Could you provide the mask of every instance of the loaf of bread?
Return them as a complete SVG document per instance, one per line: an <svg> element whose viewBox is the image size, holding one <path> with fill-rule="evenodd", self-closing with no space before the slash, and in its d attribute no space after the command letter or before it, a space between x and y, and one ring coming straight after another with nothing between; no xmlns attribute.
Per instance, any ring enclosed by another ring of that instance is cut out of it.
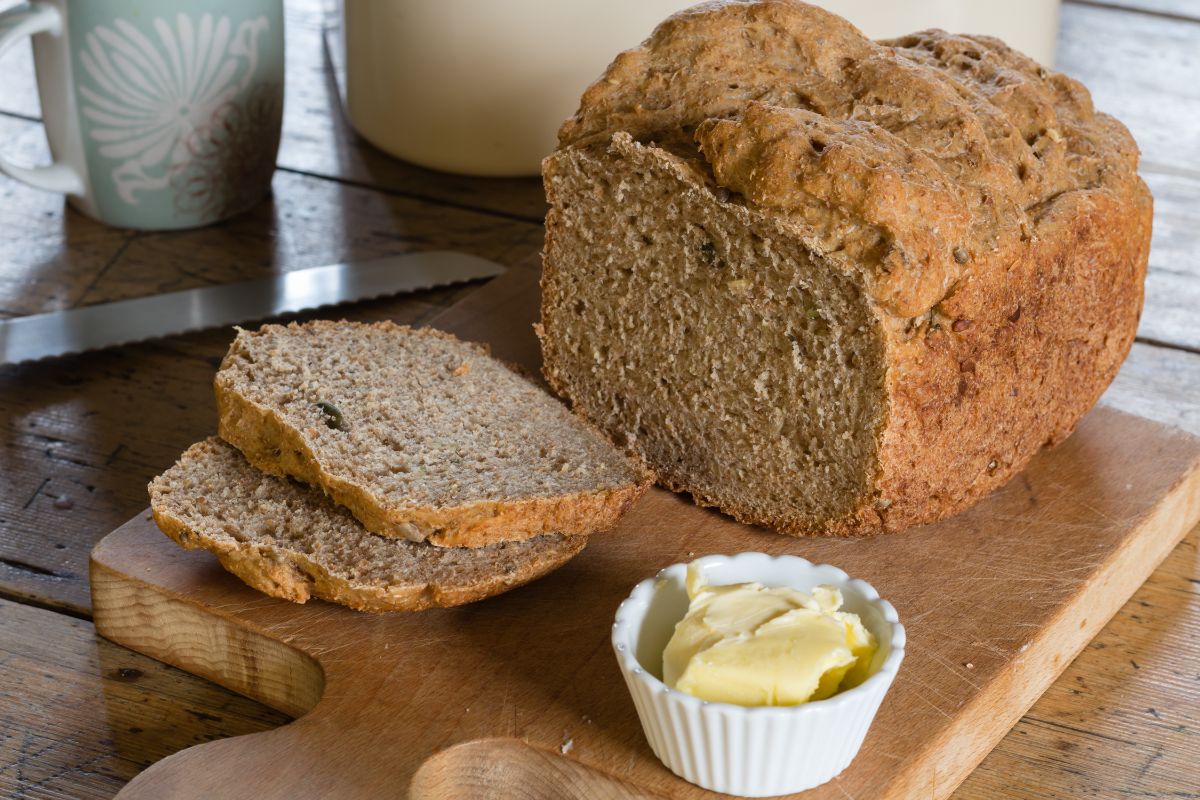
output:
<svg viewBox="0 0 1200 800"><path fill-rule="evenodd" d="M289 476L321 489L374 533L442 546L480 547L503 541L518 541L545 534L584 535L608 529L646 488L651 478L644 468L538 386L491 357L480 347L431 329L416 330L390 323L317 322L240 331L215 378L220 436L238 448L255 467L270 474Z"/></svg>
<svg viewBox="0 0 1200 800"><path fill-rule="evenodd" d="M583 96L579 110L560 130L560 148L543 163L548 201L541 334L547 380L580 414L641 455L665 485L747 521L792 534L854 535L899 530L956 513L1013 476L1041 447L1063 440L1108 384L1131 346L1139 316L1150 235L1151 197L1136 173L1138 149L1124 126L1094 109L1085 87L988 37L928 31L876 44L834 14L791 0L707 3L669 18L639 47L621 54Z"/></svg>
<svg viewBox="0 0 1200 800"><path fill-rule="evenodd" d="M256 471L235 448L213 437L187 449L177 464L150 483L151 506L156 523L165 534L185 548L210 550L226 569L265 594L301 603L314 596L366 611L408 611L467 603L509 590L557 568L584 548L586 536L543 535L518 543L500 543L478 548L448 548L378 536L365 530L345 509L338 508L317 490Z"/></svg>

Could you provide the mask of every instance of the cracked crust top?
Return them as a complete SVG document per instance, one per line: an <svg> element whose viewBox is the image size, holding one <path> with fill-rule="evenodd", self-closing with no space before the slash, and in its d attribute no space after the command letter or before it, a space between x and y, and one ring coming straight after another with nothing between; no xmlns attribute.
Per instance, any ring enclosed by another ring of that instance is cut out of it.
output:
<svg viewBox="0 0 1200 800"><path fill-rule="evenodd" d="M583 96L579 111L559 129L560 146L607 145L615 133L626 132L642 143L654 142L689 161L710 184L734 191L745 203L781 214L829 262L864 272L870 296L888 313L903 320L927 313L990 254L1036 238L1049 208L1061 195L1080 190L1108 191L1122 199L1149 195L1136 174L1138 150L1122 123L1094 111L1088 91L1074 79L1048 70L994 38L932 30L874 43L842 18L795 0L709 2L669 17L641 46L620 54Z"/></svg>

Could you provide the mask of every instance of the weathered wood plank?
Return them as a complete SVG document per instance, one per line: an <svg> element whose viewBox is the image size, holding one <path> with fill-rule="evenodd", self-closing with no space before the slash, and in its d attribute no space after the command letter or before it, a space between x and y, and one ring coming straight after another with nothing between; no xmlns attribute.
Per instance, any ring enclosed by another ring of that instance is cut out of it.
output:
<svg viewBox="0 0 1200 800"><path fill-rule="evenodd" d="M36 190L0 175L0 289L0 314L7 315L56 310L76 305L89 284L121 250L129 233L101 225L73 212L66 214L62 196ZM45 142L37 123L0 116L0 147L13 158L39 157L45 153Z"/></svg>
<svg viewBox="0 0 1200 800"><path fill-rule="evenodd" d="M21 43L11 49L0 58L0 75L4 76L0 86L0 111L30 118L40 118L41 111L36 88L32 52L28 43ZM0 11L18 4L21 0L0 0Z"/></svg>
<svg viewBox="0 0 1200 800"><path fill-rule="evenodd" d="M1118 118L1128 126L1140 146L1146 166L1162 166L1200 171L1200 85L1200 24L1086 5L1065 5L1061 14L1057 68L1086 83L1097 108Z"/></svg>
<svg viewBox="0 0 1200 800"><path fill-rule="evenodd" d="M153 343L34 364L0 368L0 541L0 595L28 599L85 614L90 607L87 580L87 560L92 544L147 504L146 483L172 463L188 445L216 430L211 379L232 335L224 330L174 337ZM402 300L384 300L347 307L344 316L356 319L390 319L418 325L470 290L471 286L418 293Z"/></svg>
<svg viewBox="0 0 1200 800"><path fill-rule="evenodd" d="M1195 0L1065 0L1066 4L1081 5L1102 6L1107 8L1167 16L1184 20L1195 20L1200 21L1200 4Z"/></svg>
<svg viewBox="0 0 1200 800"><path fill-rule="evenodd" d="M1137 343L1113 383L1102 397L1100 403L1180 428L1200 436L1200 356L1183 351Z"/></svg>
<svg viewBox="0 0 1200 800"><path fill-rule="evenodd" d="M1200 716L1200 676L1196 669L1196 651L1200 636L1200 531L1198 527L1179 545L1155 573L962 785L953 798L964 800L1004 797L1025 800L1073 797L1195 797L1200 759L1200 732L1194 724Z"/></svg>
<svg viewBox="0 0 1200 800"><path fill-rule="evenodd" d="M97 638L90 623L0 599L0 796L30 800L109 798L144 767L172 753L197 743L265 730L288 722L287 716L193 676Z"/></svg>
<svg viewBox="0 0 1200 800"><path fill-rule="evenodd" d="M90 286L81 299L84 304L247 279L278 272L360 258L420 250L447 249L466 251L508 264L521 262L542 248L542 226L380 193L310 177L283 172L275 174L273 197L249 213L212 228L193 231L133 235L122 252Z"/></svg>
<svg viewBox="0 0 1200 800"><path fill-rule="evenodd" d="M245 214L221 224L192 231L146 233L109 228L67 207L62 198L0 177L0 225L7 233L0 241L0 313L27 314L209 284L247 279L275 272L358 258L423 249L459 249L507 262L516 262L541 248L541 225L435 204L292 173L277 172L273 182L273 196ZM36 122L0 117L0 138L11 152L37 157L46 151Z"/></svg>
<svg viewBox="0 0 1200 800"><path fill-rule="evenodd" d="M1155 209L1149 269L1146 284L1145 308L1137 335L1145 340L1200 350L1200 172L1195 176L1187 176L1145 172L1144 177L1154 196ZM1200 119L1193 138L1200 143ZM1200 39L1196 46L1200 52Z"/></svg>

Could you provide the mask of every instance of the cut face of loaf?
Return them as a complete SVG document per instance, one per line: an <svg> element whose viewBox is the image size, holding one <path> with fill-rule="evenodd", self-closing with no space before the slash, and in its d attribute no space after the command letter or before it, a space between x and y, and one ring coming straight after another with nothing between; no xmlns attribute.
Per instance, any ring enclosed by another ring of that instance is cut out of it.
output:
<svg viewBox="0 0 1200 800"><path fill-rule="evenodd" d="M409 611L462 604L497 594L532 580L562 565L584 547L587 538L547 534L520 543L502 543L480 548L442 548L383 537L367 532L348 512L333 505L316 490L256 471L235 448L213 437L190 447L172 468L149 484L154 519L164 533L185 548L211 550L226 569L265 594L301 603L314 596L366 611Z"/></svg>
<svg viewBox="0 0 1200 800"><path fill-rule="evenodd" d="M885 343L866 297L853 276L825 268L802 243L784 235L770 219L720 201L659 152L627 142L609 152L580 150L557 154L548 167L547 182L554 207L547 241L542 332L547 378L582 414L648 460L664 486L691 492L698 502L719 507L744 520L804 531L847 515L870 489L878 465L878 435L884 416Z"/></svg>
<svg viewBox="0 0 1200 800"><path fill-rule="evenodd" d="M871 42L845 20L795 0L703 4L670 17L639 47L618 55L559 132L560 148L542 164L548 200L541 331L546 379L579 413L642 455L664 484L737 517L791 534L862 534L898 530L960 511L1016 473L1042 447L1063 440L1110 382L1131 345L1139 317L1150 236L1151 198L1136 173L1137 147L1121 123L1094 110L1086 88L991 39L927 31L887 42Z"/></svg>
<svg viewBox="0 0 1200 800"><path fill-rule="evenodd" d="M374 533L444 546L480 547L501 541L517 541L547 533L583 535L609 528L648 485L648 472L537 386L486 354L482 348L434 330L415 330L387 323L315 322L240 332L215 379L220 436L240 449L252 464L265 472L293 477L321 489Z"/></svg>

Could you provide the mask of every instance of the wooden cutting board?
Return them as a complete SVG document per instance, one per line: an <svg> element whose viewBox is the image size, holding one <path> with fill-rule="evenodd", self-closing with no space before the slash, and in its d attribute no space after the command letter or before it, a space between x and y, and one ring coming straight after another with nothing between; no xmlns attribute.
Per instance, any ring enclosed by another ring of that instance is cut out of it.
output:
<svg viewBox="0 0 1200 800"><path fill-rule="evenodd" d="M457 609L373 616L317 601L301 606L262 596L226 573L208 553L182 551L163 537L143 513L106 537L92 552L91 577L96 628L109 639L213 680L300 718L277 730L194 746L151 766L126 787L121 798L377 798L410 796L414 798L601 798L714 796L673 777L650 752L609 646L614 610L635 583L669 564L706 554L757 550L832 563L870 582L895 604L910 636L906 659L857 759L841 776L803 798L941 798L947 796L1017 720L1200 518L1200 439L1140 418L1100 407L1087 416L1067 443L1039 455L1024 473L964 515L900 535L866 540L792 539L740 524L665 491L652 490L612 532L596 536L583 553L556 574L500 597ZM536 272L517 268L448 311L435 326L491 344L501 358L536 366Z"/></svg>

